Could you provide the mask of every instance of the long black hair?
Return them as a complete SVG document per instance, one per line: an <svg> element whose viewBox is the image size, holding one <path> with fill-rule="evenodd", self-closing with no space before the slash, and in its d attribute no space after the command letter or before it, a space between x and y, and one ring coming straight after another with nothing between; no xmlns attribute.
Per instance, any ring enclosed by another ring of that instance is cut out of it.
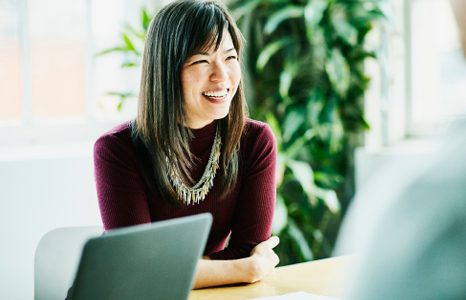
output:
<svg viewBox="0 0 466 300"><path fill-rule="evenodd" d="M157 190L168 204L178 205L182 203L170 182L166 160L178 171L186 185L192 185L192 180L189 171L193 164L194 159L189 149L189 142L192 136L190 129L180 124L185 118L183 91L181 76L183 65L188 58L200 50L213 47L217 51L226 31L230 34L235 48L240 58L243 38L232 17L222 5L210 1L183 0L170 3L161 9L152 21L147 34L143 59L137 118L133 125L133 137L144 180L148 186ZM247 112L243 89L243 83L241 79L237 91L231 102L229 113L225 118L218 120L223 146L220 160L223 171L221 199L234 187L238 173L240 137L243 131Z"/></svg>

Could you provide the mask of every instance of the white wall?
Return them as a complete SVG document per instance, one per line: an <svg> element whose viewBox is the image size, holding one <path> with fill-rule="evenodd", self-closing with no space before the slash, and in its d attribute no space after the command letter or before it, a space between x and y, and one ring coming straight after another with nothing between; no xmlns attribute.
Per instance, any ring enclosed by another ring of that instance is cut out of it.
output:
<svg viewBox="0 0 466 300"><path fill-rule="evenodd" d="M421 155L428 155L437 152L442 149L443 138L439 137L432 137L430 138L426 138L405 140L399 143L395 146L380 148L375 150L371 150L367 147L361 147L355 150L355 168L356 190L360 189L381 169L395 158L406 159Z"/></svg>
<svg viewBox="0 0 466 300"><path fill-rule="evenodd" d="M35 248L43 235L54 228L70 226L101 225L94 183L92 153L93 141L85 142L61 144L39 144L26 146L0 147L0 299L17 300L33 299L33 265Z"/></svg>

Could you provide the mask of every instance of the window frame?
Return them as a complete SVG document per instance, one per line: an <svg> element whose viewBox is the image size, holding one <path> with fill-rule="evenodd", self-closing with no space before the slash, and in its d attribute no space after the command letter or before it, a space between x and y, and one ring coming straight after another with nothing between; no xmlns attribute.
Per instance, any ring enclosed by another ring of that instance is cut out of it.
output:
<svg viewBox="0 0 466 300"><path fill-rule="evenodd" d="M112 113L108 116L103 116L101 112L98 112L96 100L94 93L94 83L95 79L94 70L96 62L95 53L97 53L95 45L92 24L91 0L81 0L86 7L86 26L85 81L84 115L73 116L42 118L34 118L32 109L33 103L31 93L31 82L30 39L28 13L28 5L30 0L18 0L16 4L18 19L18 37L20 52L20 91L21 117L17 119L0 120L0 128L3 132L0 136L0 146L15 144L16 145L46 142L69 141L95 139L100 135L118 124L135 117L135 113L126 111ZM133 10L125 11L126 19L121 21L129 21L130 13L134 13L134 9L140 9L141 2L149 2L142 0L134 2L127 0L122 0L124 7L132 6Z"/></svg>

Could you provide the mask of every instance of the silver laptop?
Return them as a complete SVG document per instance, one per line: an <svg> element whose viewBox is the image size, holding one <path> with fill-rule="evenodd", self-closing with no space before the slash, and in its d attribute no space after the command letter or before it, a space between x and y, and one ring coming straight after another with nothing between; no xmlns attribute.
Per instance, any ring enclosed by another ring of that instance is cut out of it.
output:
<svg viewBox="0 0 466 300"><path fill-rule="evenodd" d="M73 287L68 298L72 300L109 299L142 300L146 299L183 300L187 299L194 283L196 265L203 253L212 222L212 216L207 213L202 214L141 225L109 231L106 235L88 240L84 247Z"/></svg>

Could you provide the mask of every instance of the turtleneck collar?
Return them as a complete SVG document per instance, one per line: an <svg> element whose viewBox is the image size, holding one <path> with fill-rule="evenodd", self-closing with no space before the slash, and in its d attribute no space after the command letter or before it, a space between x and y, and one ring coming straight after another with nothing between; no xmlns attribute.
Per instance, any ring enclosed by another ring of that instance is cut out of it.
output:
<svg viewBox="0 0 466 300"><path fill-rule="evenodd" d="M209 136L214 135L216 131L216 125L217 121L215 119L213 122L201 128L197 129L191 129L192 132L195 138L197 138Z"/></svg>

